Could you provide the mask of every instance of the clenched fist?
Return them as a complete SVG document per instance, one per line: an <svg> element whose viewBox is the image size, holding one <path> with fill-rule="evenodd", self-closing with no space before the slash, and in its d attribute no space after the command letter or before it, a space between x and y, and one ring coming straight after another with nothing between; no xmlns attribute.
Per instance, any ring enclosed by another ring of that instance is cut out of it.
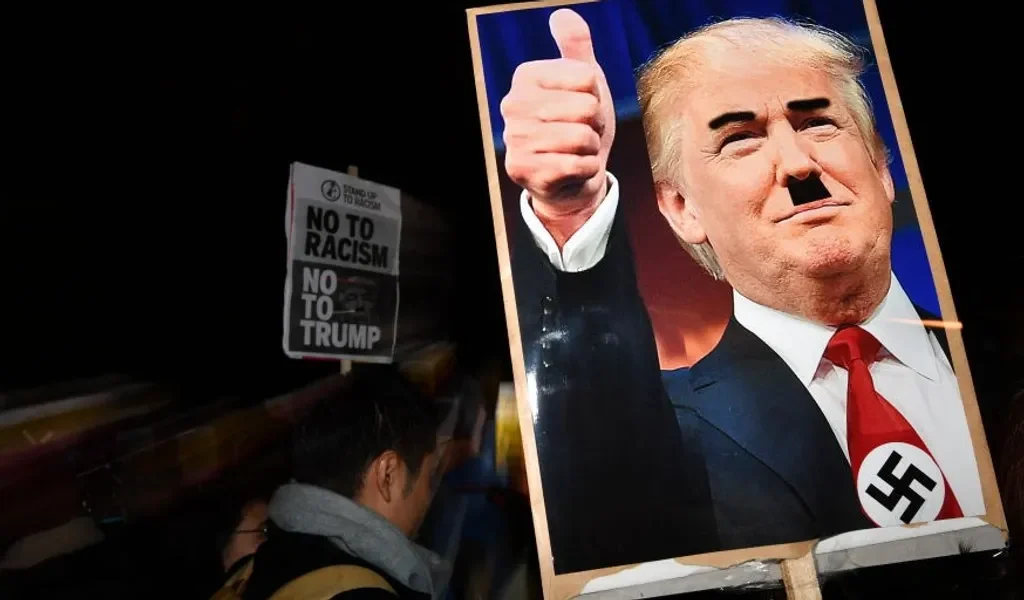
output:
<svg viewBox="0 0 1024 600"><path fill-rule="evenodd" d="M501 102L501 112L505 122L504 139L506 150L505 165L509 177L531 195L534 210L549 229L565 229L563 221L571 221L570 229L577 230L605 196L607 159L615 135L615 115L612 99L604 74L595 57L589 27L578 14L567 8L552 13L549 29L562 57L556 59L527 62L518 67L513 77L510 91ZM555 238L570 236L571 231Z"/></svg>

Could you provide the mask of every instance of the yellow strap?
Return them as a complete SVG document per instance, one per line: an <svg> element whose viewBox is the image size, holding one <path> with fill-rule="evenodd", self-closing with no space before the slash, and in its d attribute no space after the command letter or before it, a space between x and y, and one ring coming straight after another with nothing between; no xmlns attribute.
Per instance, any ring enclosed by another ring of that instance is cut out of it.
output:
<svg viewBox="0 0 1024 600"><path fill-rule="evenodd" d="M320 569L302 576L288 583L272 595L271 600L328 600L340 593L357 589L372 588L383 589L397 596L394 590L382 576L370 569L355 565L338 565Z"/></svg>
<svg viewBox="0 0 1024 600"><path fill-rule="evenodd" d="M253 569L253 561L251 555L246 561L245 565L239 568L212 597L211 600L235 600L241 598L248 580L251 576Z"/></svg>

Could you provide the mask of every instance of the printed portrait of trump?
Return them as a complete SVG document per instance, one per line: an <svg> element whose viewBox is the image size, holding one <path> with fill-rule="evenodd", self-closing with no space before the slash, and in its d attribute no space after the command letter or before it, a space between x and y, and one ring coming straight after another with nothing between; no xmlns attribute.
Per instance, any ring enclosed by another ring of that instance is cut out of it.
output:
<svg viewBox="0 0 1024 600"><path fill-rule="evenodd" d="M575 10L559 9L548 22L560 55L519 65L501 102L505 172L519 188L514 234L510 239L514 288L553 554L566 570L816 539L845 532L985 514L974 448L940 317L915 305L894 273L892 259L894 187L889 157L864 85L865 52L835 30L780 18L732 18L703 26L658 51L637 73L636 83L653 182L648 202L656 202L663 223L707 275L731 287L732 312L716 345L681 374L660 367L651 322L636 284L636 268L623 206L632 201L607 163L616 142L616 111L587 22Z"/></svg>

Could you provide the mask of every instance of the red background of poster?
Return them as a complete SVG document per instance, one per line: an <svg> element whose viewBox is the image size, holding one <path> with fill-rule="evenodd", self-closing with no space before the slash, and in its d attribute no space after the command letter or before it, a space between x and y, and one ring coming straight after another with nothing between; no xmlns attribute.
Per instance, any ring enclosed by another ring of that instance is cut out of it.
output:
<svg viewBox="0 0 1024 600"><path fill-rule="evenodd" d="M636 118L619 122L608 168L618 179L621 186L620 199L628 207L627 214L638 284L653 325L662 370L688 367L711 351L719 341L732 311L731 288L723 282L717 282L697 265L682 247L658 210L651 181L650 166L641 120ZM498 161L506 229L510 240L514 239L513 231L521 222L518 212L521 189L508 179L503 163L505 154L499 152Z"/></svg>

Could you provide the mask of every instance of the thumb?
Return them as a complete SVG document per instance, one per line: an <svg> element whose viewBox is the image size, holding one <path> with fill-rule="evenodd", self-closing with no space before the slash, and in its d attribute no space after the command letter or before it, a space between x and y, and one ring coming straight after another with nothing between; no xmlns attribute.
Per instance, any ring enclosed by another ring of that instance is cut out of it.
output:
<svg viewBox="0 0 1024 600"><path fill-rule="evenodd" d="M581 16L570 9L561 9L554 12L549 19L549 25L552 36L560 52L562 58L572 59L590 63L596 63L590 30L587 24Z"/></svg>

